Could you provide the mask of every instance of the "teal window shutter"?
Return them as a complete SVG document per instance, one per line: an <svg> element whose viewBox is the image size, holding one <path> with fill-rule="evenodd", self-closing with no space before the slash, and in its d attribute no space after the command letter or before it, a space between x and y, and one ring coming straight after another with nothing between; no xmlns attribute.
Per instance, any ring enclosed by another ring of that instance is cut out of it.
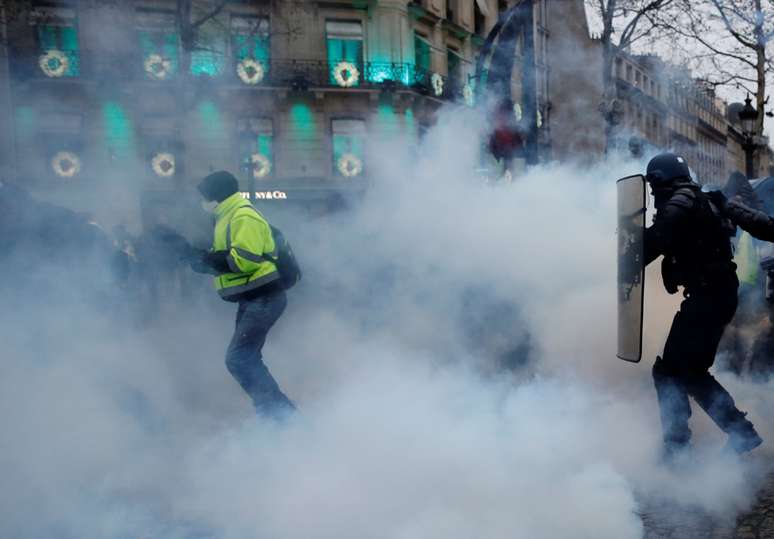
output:
<svg viewBox="0 0 774 539"><path fill-rule="evenodd" d="M177 73L179 64L178 51L178 33L167 33L162 36L162 41L161 45L158 49L163 57L170 60L172 73Z"/></svg>
<svg viewBox="0 0 774 539"><path fill-rule="evenodd" d="M268 63L270 56L270 44L268 38L262 38L258 36L254 36L253 50L253 54L256 59L265 63Z"/></svg>
<svg viewBox="0 0 774 539"><path fill-rule="evenodd" d="M273 163L273 134L259 134L257 138L257 148L258 152L266 157Z"/></svg>

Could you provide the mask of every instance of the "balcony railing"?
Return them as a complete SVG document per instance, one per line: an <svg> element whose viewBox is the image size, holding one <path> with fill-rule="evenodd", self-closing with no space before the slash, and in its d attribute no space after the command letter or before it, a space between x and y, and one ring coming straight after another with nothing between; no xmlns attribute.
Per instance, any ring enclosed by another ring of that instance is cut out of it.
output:
<svg viewBox="0 0 774 539"><path fill-rule="evenodd" d="M428 96L446 100L463 100L465 83L455 77L450 78L418 67L411 63L371 62L347 62L343 61L278 59L264 60L219 58L216 69L208 71L216 74L212 76L205 74L190 74L187 78L196 80L207 79L215 83L252 88L288 88L301 91L316 88L403 90L411 90ZM136 82L143 81L162 85L180 79L180 58L169 59L131 54L116 55L82 54L71 51L62 51L71 66L77 68L64 75L48 72L40 66L40 54L12 50L11 72L16 80L47 79Z"/></svg>

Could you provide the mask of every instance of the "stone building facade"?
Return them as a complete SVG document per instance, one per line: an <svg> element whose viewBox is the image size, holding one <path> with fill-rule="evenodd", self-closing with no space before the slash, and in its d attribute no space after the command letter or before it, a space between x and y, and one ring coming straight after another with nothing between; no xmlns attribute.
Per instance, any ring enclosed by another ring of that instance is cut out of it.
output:
<svg viewBox="0 0 774 539"><path fill-rule="evenodd" d="M138 200L137 210L149 223L164 217L166 201L190 193L194 180L214 169L237 170L244 187L271 196L278 191L284 200L316 203L322 211L369 184L368 140L388 136L421 137L444 104L468 104L475 88L475 58L501 13L519 1L531 4L536 95L525 95L518 75L512 78L513 101L535 100L540 116L540 160L598 154L604 146L592 134L603 129L596 108L599 72L595 50L589 39L582 0L373 0L278 0L230 1L214 14L215 0L192 0L188 24L181 20L173 0L62 0L34 2L34 10L8 19L7 67L11 75L2 86L10 99L0 110L7 117L15 143L0 141L8 174L35 191L108 220L130 200ZM516 50L515 67L525 61L523 44ZM191 22L207 19L191 31Z"/></svg>
<svg viewBox="0 0 774 539"><path fill-rule="evenodd" d="M218 2L192 1L191 22L207 18L194 32L195 40L185 47L187 24L182 24L174 2L163 0L121 2L34 2L34 10L7 19L8 45L0 66L9 70L0 100L17 144L0 139L8 174L32 189L74 206L111 215L110 201L135 197L148 218L152 216L156 202L190 190L193 180L216 168L238 171L244 187L267 193L282 191L288 198L334 203L339 195L362 189L368 182L368 137L393 136L418 137L430 125L439 106L469 99L477 49L507 4L496 0L346 1L273 0L226 3L224 8L211 14Z"/></svg>
<svg viewBox="0 0 774 539"><path fill-rule="evenodd" d="M649 55L631 55L621 52L616 60L615 73L617 81L621 117L617 132L622 146L630 143L652 149L666 149L678 152L686 157L700 182L716 186L723 186L732 172L745 172L745 155L741 144L743 139L738 119L729 114L729 105L715 94L714 88L701 80L693 78L682 69L664 63L660 58ZM768 141L765 137L760 140L761 149L756 156L757 175L766 175L768 171Z"/></svg>
<svg viewBox="0 0 774 539"><path fill-rule="evenodd" d="M166 219L176 197L195 197L192 184L210 170L227 169L238 173L244 189L259 192L260 196L312 205L323 212L365 189L369 180L368 140L383 137L419 138L434 121L439 108L447 104L468 105L475 88L475 60L484 40L502 12L520 0L277 0L231 1L212 14L216 1L192 0L188 24L181 20L173 0L33 1L34 10L7 18L0 50L0 122L12 128L0 131L0 172L37 192L110 222L134 200L135 212L146 224ZM520 79L525 48L517 46L511 88L514 104L534 100L539 116L539 160L596 159L605 151L604 124L598 108L601 97L601 46L589 36L583 0L523 0L532 6L535 95L526 95ZM738 167L738 134L726 119L725 105L707 88L654 57L621 53L615 65L621 115L617 133L624 148L633 140L685 153L702 181L717 183ZM191 32L191 22L205 20Z"/></svg>

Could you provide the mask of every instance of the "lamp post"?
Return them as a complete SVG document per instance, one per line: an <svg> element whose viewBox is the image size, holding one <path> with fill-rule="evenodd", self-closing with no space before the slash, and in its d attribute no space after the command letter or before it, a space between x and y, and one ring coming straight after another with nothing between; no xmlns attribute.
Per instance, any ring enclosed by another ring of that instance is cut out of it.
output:
<svg viewBox="0 0 774 539"><path fill-rule="evenodd" d="M738 113L742 128L743 134L743 142L742 147L745 151L746 163L746 175L749 180L753 179L754 174L753 157L756 146L755 129L755 124L758 117L759 113L751 104L751 100L749 96L745 100L745 105Z"/></svg>

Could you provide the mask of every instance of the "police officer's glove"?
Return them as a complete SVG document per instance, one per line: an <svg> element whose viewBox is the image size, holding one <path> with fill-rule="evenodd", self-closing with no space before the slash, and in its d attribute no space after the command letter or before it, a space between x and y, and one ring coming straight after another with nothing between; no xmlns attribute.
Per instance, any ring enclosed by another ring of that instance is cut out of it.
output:
<svg viewBox="0 0 774 539"><path fill-rule="evenodd" d="M710 200L721 212L725 212L728 202L727 198L723 192L718 190L719 191L712 191L707 194Z"/></svg>

